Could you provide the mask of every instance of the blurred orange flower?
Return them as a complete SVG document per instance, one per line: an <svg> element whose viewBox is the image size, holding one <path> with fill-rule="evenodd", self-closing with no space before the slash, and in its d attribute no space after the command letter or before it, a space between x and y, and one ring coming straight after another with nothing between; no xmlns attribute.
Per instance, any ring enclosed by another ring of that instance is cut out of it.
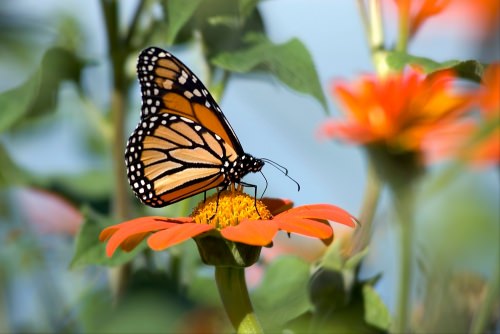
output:
<svg viewBox="0 0 500 334"><path fill-rule="evenodd" d="M443 71L427 76L414 68L402 73L391 74L386 77L366 76L351 85L344 83L338 83L333 86L333 93L338 98L348 119L343 121L337 120L329 120L322 125L319 132L321 137L338 138L356 144L383 144L392 151L399 152L420 151L423 140L429 132L438 128L456 121L467 109L471 105L472 99L471 94L459 93L454 90L453 83L456 78L451 71Z"/></svg>
<svg viewBox="0 0 500 334"><path fill-rule="evenodd" d="M500 117L500 63L492 63L486 70L483 77L483 86L479 89L478 98L478 102L481 110L485 118L492 119Z"/></svg>
<svg viewBox="0 0 500 334"><path fill-rule="evenodd" d="M479 90L478 97L478 103L485 122L485 126L492 126L493 128L487 135L480 139L478 143L472 148L468 158L471 162L477 165L483 165L500 164L500 63L496 63L489 66L483 76L483 84ZM479 127L477 131L482 131ZM500 3L498 0L496 4Z"/></svg>
<svg viewBox="0 0 500 334"><path fill-rule="evenodd" d="M482 120L470 119L439 129L431 133L423 144L427 155L426 160L429 162L435 162L444 158L455 157L480 167L500 163L500 63L496 63L489 66L485 72L483 78L483 83L477 91L476 98L476 103L482 115Z"/></svg>
<svg viewBox="0 0 500 334"><path fill-rule="evenodd" d="M475 38L484 38L491 34L499 27L500 17L500 1L496 0L394 0L392 1L386 1L387 6L386 10L391 18L396 14L400 22L408 22L410 37L413 37L422 27L427 20L438 15L440 16L435 28L439 29L439 27L448 28L452 23L461 34L471 35ZM394 2L396 8L391 7Z"/></svg>
<svg viewBox="0 0 500 334"><path fill-rule="evenodd" d="M439 14L449 6L451 2L450 0L395 0L397 5L398 11L400 18L405 17L409 17L409 26L410 36L414 35L427 19Z"/></svg>
<svg viewBox="0 0 500 334"><path fill-rule="evenodd" d="M480 30L484 36L485 35L492 33L494 29L499 28L500 12L500 0L462 0L458 1L453 1L453 5L460 16L466 19L464 23L469 25L473 29Z"/></svg>
<svg viewBox="0 0 500 334"><path fill-rule="evenodd" d="M205 202L200 204L190 217L170 218L152 216L139 218L108 227L101 232L100 241L108 241L106 248L107 255L111 256L119 246L129 252L146 238L150 248L156 251L162 250L191 238L207 233L211 233L223 239L254 246L264 246L270 244L278 231L282 230L291 233L296 233L320 239L327 243L332 241L333 231L331 226L319 220L332 220L353 227L355 226L355 218L341 208L327 204L306 205L293 208L290 201L278 199L264 199L260 201L243 193L237 192L227 192L209 197ZM257 206L259 213L255 210Z"/></svg>

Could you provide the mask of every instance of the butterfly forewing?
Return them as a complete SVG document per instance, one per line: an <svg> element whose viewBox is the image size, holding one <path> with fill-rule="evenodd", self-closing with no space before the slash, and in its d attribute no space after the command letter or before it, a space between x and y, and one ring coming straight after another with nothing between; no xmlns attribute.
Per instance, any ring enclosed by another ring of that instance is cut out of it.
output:
<svg viewBox="0 0 500 334"><path fill-rule="evenodd" d="M237 137L218 105L201 81L178 59L167 51L155 47L151 47L142 51L139 57L137 65L138 76L141 87L142 100L141 117L145 118L154 114L165 113L181 116L201 124L213 132L218 134L240 154L244 152Z"/></svg>

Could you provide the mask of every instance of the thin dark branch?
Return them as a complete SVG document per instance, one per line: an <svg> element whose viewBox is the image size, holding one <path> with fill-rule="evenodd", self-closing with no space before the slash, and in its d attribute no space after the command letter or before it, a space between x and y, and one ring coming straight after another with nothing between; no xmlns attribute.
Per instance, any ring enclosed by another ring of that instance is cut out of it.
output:
<svg viewBox="0 0 500 334"><path fill-rule="evenodd" d="M110 55L112 56L114 51L117 47L119 43L118 20L118 14L117 5L115 0L102 0L100 1L102 12L104 15L104 21L106 26L106 30L108 46Z"/></svg>
<svg viewBox="0 0 500 334"><path fill-rule="evenodd" d="M365 2L364 0L357 0L357 3L360 16L363 26L367 40L370 42L370 26L369 19Z"/></svg>
<svg viewBox="0 0 500 334"><path fill-rule="evenodd" d="M124 43L128 49L131 49L131 42L136 32L140 17L146 7L147 0L139 0L139 2L136 9L128 30L125 36Z"/></svg>

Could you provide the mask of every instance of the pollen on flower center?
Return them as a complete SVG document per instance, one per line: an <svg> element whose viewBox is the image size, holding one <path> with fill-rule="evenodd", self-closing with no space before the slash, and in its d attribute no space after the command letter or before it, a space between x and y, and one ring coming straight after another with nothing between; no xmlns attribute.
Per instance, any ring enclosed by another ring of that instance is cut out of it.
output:
<svg viewBox="0 0 500 334"><path fill-rule="evenodd" d="M266 220L272 217L271 213L263 203L246 194L239 191L223 191L219 195L217 208L217 194L208 197L205 202L201 202L195 209L191 215L195 222L199 224L206 224L213 225L215 228L220 229L225 227L238 225L243 219L258 220Z"/></svg>

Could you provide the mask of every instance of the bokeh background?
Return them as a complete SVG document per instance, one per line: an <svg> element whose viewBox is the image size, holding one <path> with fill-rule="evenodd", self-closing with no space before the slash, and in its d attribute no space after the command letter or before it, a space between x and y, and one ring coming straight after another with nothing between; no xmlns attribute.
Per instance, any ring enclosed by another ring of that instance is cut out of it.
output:
<svg viewBox="0 0 500 334"><path fill-rule="evenodd" d="M89 325L109 296L106 266L86 266L69 269L74 249L74 236L82 221L81 211L88 208L106 216L110 211L113 175L109 138L111 129L109 116L111 84L110 67L103 15L99 1L22 0L0 2L0 92L6 92L27 82L40 69L47 51L55 46L70 49L89 65L84 67L78 80L61 80L55 94L33 106L34 112L11 127L0 132L0 237L2 245L0 260L0 332L80 332L92 328L119 330L121 322L110 319L109 327ZM269 38L277 44L296 37L302 41L312 56L328 105L327 111L311 96L295 92L269 74L257 73L231 76L220 104L248 153L271 159L287 167L291 176L302 185L298 193L294 183L267 165L263 171L270 183L265 196L291 198L297 204L332 203L356 214L361 206L366 177L366 161L360 148L317 138L318 127L331 115L341 115L331 96L330 87L333 80L373 72L365 36L355 1L297 0L261 1L258 6ZM440 292L439 302L457 306L449 314L465 314L476 306L473 292L468 297L461 292L479 290L491 276L493 267L500 259L500 186L498 168L463 169L449 180L449 164L442 163L432 167L419 196L416 232L419 275L413 288L415 303ZM432 56L437 61L475 58L487 63L500 58L498 33L486 36L464 21L457 10L444 21L431 21L422 28L410 49L413 54ZM397 247L387 198L385 193L376 215L371 248L362 268L362 274L368 277L381 273L376 289L389 309L394 309ZM204 296L201 289L190 292L192 299L163 301L153 307L147 298L137 297L136 306L124 311L120 318L154 319L152 328L169 328L172 319L194 317L222 320L205 312L185 315L198 309L187 305L217 305L216 296ZM281 238L276 243L288 252L309 261L323 250L317 241ZM203 64L197 43L183 43L168 48L203 78ZM126 115L126 133L130 133L139 119L140 91L136 82L128 94L131 102ZM17 113L30 98L19 94L16 100L1 100L0 113ZM123 28L131 19L138 1L124 0L120 2L120 21ZM210 281L211 270L198 264L196 271L201 283ZM264 180L258 175L251 175L245 180L264 189ZM65 63L45 65L41 70L50 75ZM134 76L135 58L126 62L128 75ZM160 262L169 255L157 255L152 261ZM270 262L276 255L270 249L266 256ZM256 268L255 286L262 279ZM17 178L17 169L30 176ZM166 215L161 209L148 211ZM386 26L389 36L395 27ZM395 15L389 7L386 16ZM129 191L130 202L137 205ZM460 298L469 298L464 306Z"/></svg>

